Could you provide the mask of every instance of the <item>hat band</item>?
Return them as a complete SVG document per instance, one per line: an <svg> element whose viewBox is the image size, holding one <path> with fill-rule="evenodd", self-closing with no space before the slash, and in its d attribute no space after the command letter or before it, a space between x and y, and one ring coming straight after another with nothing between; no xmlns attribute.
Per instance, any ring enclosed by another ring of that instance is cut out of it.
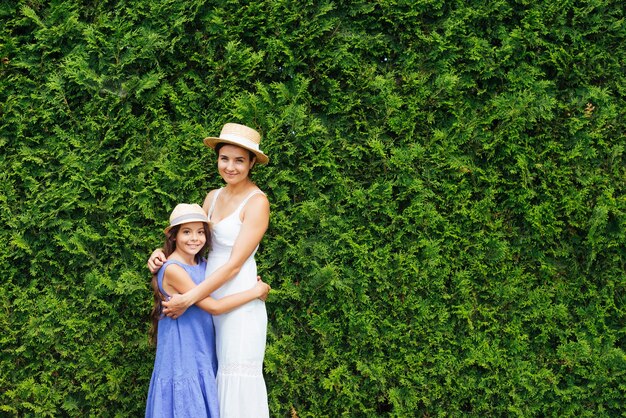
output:
<svg viewBox="0 0 626 418"><path fill-rule="evenodd" d="M221 134L219 138L220 139L228 140L229 141L233 141L241 144L245 147L250 148L253 150L260 152L259 145L259 144L248 139L244 137L239 136L235 134L231 134L225 133L227 134Z"/></svg>
<svg viewBox="0 0 626 418"><path fill-rule="evenodd" d="M189 214L183 215L174 219L170 221L170 226L174 226L183 223L194 221L198 221L208 223L208 218L202 216L202 215L194 213L195 214Z"/></svg>

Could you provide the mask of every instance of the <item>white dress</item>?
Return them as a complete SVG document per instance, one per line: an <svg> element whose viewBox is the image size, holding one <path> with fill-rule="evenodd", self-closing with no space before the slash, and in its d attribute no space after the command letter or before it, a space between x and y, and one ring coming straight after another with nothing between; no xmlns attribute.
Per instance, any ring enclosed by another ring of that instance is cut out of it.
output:
<svg viewBox="0 0 626 418"><path fill-rule="evenodd" d="M269 417L267 393L262 371L266 340L267 318L265 303L258 298L228 313L214 316L214 323L216 335L216 348L218 363L217 382L220 413L221 418L252 418ZM246 197L234 212L219 222L211 225L211 248L207 262L206 277L228 260L235 241L241 228L240 212L251 197L261 191L256 189ZM236 276L224 284L211 295L216 299L254 287L257 280L257 271L255 259L256 248ZM209 219L211 218L217 198L223 189L219 189L215 194L209 210Z"/></svg>

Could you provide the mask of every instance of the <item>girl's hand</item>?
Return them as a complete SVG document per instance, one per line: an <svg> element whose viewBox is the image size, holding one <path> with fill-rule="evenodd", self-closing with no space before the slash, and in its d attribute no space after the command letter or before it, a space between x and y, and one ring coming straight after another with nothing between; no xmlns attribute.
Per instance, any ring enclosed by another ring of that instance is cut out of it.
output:
<svg viewBox="0 0 626 418"><path fill-rule="evenodd" d="M167 301L163 301L162 304L163 310L163 314L173 319L177 319L179 317L184 314L184 313L190 305L184 295L179 294L175 294Z"/></svg>
<svg viewBox="0 0 626 418"><path fill-rule="evenodd" d="M257 297L263 301L267 301L266 300L271 289L271 287L266 283L261 280L260 276L257 276L257 282L254 288L254 290L258 293Z"/></svg>
<svg viewBox="0 0 626 418"><path fill-rule="evenodd" d="M156 249L151 255L148 260L147 265L151 273L154 274L159 270L166 260L165 255L161 249Z"/></svg>

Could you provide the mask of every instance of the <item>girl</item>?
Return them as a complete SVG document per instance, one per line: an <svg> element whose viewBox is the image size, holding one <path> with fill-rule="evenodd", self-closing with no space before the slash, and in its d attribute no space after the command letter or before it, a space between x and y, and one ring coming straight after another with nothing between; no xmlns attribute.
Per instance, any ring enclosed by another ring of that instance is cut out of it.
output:
<svg viewBox="0 0 626 418"><path fill-rule="evenodd" d="M269 200L250 178L250 172L256 164L266 164L269 159L259 148L261 136L256 130L240 124L228 123L223 126L219 137L204 138L205 145L214 149L217 156L217 169L225 184L223 188L212 190L206 197L203 205L210 217L213 248L209 254L206 279L196 287L163 303L165 314L173 318L179 317L189 307L210 295L220 299L252 287L256 281L257 273L254 255L269 225ZM223 418L269 417L266 385L262 373L267 327L267 315L264 301L254 300L229 313L215 317L216 344L218 363L217 377L220 412ZM155 250L149 259L148 266L153 271L159 268L163 255L160 250Z"/></svg>
<svg viewBox="0 0 626 418"><path fill-rule="evenodd" d="M206 262L201 256L209 246L209 223L205 211L197 204L178 204L170 216L170 224L165 230L164 255L167 259L157 274L153 276L154 306L152 312L152 324L151 337L156 340L157 352L146 405L146 417L219 417L216 376L217 368L212 314L219 315L258 298L266 297L270 286L260 281L247 290L216 300L209 297L199 301L176 320L162 315L160 303L175 294L186 292L205 279Z"/></svg>

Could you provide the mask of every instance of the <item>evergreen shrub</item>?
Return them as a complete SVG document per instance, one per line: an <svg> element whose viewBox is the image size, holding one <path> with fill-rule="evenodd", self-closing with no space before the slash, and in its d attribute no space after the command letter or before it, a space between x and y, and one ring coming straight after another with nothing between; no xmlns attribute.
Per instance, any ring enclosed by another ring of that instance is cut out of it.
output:
<svg viewBox="0 0 626 418"><path fill-rule="evenodd" d="M0 238L8 247L0 256L0 416L142 416L154 357L147 335L151 296L145 263L150 252L162 243L161 232L176 202L201 202L207 191L221 184L212 155L201 142L230 120L259 128L271 164L255 170L254 177L272 204L271 225L257 256L261 276L271 284L265 375L273 417L466 416L624 416L626 412L626 257L625 253L626 33L624 5L617 0L374 1L98 0L0 1Z"/></svg>

